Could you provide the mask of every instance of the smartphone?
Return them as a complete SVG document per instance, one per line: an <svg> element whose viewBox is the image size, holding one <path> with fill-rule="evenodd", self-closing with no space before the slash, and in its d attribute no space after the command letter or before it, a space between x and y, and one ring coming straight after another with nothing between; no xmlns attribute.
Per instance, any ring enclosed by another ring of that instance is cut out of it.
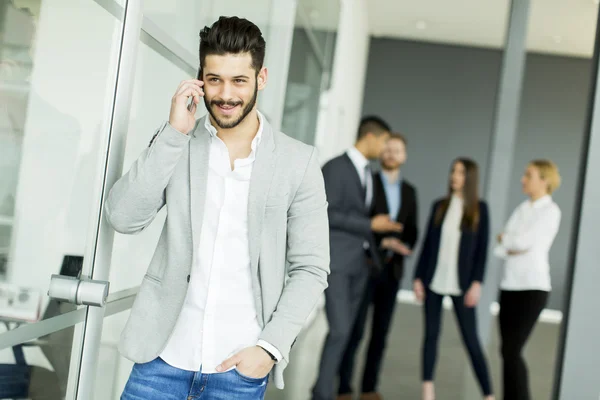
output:
<svg viewBox="0 0 600 400"><path fill-rule="evenodd" d="M188 111L191 111L194 103L193 95L191 98L190 96L190 101L187 107ZM202 71L200 67L198 70L196 79L198 80L202 80Z"/></svg>

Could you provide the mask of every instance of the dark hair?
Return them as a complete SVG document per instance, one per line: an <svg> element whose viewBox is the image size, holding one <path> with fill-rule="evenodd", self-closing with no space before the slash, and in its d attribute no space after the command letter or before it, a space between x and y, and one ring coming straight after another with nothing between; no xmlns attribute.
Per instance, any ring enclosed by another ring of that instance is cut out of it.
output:
<svg viewBox="0 0 600 400"><path fill-rule="evenodd" d="M471 159L460 157L453 161L451 167L451 171L457 163L461 163L465 168L465 182L463 190L464 198L464 202L463 217L461 225L462 228L468 228L475 232L479 224L480 215L479 210L479 192L478 188L479 182L479 175L477 163ZM452 192L451 184L449 182L447 196L442 200L436 211L435 218L435 222L438 226L442 223L450 203Z"/></svg>
<svg viewBox="0 0 600 400"><path fill-rule="evenodd" d="M366 116L361 119L358 131L357 140L362 139L367 133L372 133L378 136L384 133L390 132L391 130L390 126L381 118L377 116Z"/></svg>
<svg viewBox="0 0 600 400"><path fill-rule="evenodd" d="M255 70L257 74L263 66L266 48L266 43L259 28L253 23L246 19L235 17L225 17L221 16L211 27L206 26L200 32L199 58L200 62L200 67L204 69L206 56L211 55L222 55L229 54L250 53L252 60L252 66Z"/></svg>
<svg viewBox="0 0 600 400"><path fill-rule="evenodd" d="M391 133L388 140L394 140L392 139L399 140L406 146L407 146L407 141L406 137L402 134L397 132L392 132L394 133Z"/></svg>

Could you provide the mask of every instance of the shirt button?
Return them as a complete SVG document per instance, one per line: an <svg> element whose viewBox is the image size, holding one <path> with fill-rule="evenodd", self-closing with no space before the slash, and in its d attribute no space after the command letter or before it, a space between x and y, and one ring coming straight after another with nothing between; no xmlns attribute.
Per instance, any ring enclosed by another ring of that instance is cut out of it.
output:
<svg viewBox="0 0 600 400"><path fill-rule="evenodd" d="M190 275L188 275L187 277L187 281L189 284L190 280Z"/></svg>

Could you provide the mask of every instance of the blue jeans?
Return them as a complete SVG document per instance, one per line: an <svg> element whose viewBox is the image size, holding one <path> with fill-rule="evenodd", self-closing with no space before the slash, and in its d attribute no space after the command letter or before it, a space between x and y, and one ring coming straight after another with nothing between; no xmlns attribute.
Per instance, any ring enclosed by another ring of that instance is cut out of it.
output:
<svg viewBox="0 0 600 400"><path fill-rule="evenodd" d="M144 364L135 364L120 400L230 400L234 399L245 400L260 400L264 399L268 378L251 378L244 376L234 369L224 373L212 374L206 374L178 369L169 365L159 358Z"/></svg>

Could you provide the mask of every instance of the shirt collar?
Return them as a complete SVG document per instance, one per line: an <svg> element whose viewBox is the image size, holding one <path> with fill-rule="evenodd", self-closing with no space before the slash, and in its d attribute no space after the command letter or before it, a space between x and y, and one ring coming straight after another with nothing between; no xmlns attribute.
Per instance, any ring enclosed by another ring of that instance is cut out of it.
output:
<svg viewBox="0 0 600 400"><path fill-rule="evenodd" d="M550 203L552 201L552 197L550 195L546 195L532 202L530 200L530 203L531 207L535 208L539 208Z"/></svg>
<svg viewBox="0 0 600 400"><path fill-rule="evenodd" d="M460 197L452 193L450 201L452 204L453 202L457 204L461 204L462 205L464 201L463 198Z"/></svg>
<svg viewBox="0 0 600 400"><path fill-rule="evenodd" d="M401 184L402 180L402 174L400 171L399 173L397 181L393 182L389 182L386 175L384 170L382 168L380 171L380 175L382 180L385 185L397 185Z"/></svg>
<svg viewBox="0 0 600 400"><path fill-rule="evenodd" d="M264 125L263 121L264 117L257 109L257 113L259 121L259 127L255 136L251 144L251 148L253 152L260 143L262 136ZM217 137L217 129L213 125L210 118L210 114L207 114L204 123L206 130L210 133L211 137Z"/></svg>
<svg viewBox="0 0 600 400"><path fill-rule="evenodd" d="M347 152L347 154L358 169L362 171L369 163L367 159L357 148L353 146Z"/></svg>

